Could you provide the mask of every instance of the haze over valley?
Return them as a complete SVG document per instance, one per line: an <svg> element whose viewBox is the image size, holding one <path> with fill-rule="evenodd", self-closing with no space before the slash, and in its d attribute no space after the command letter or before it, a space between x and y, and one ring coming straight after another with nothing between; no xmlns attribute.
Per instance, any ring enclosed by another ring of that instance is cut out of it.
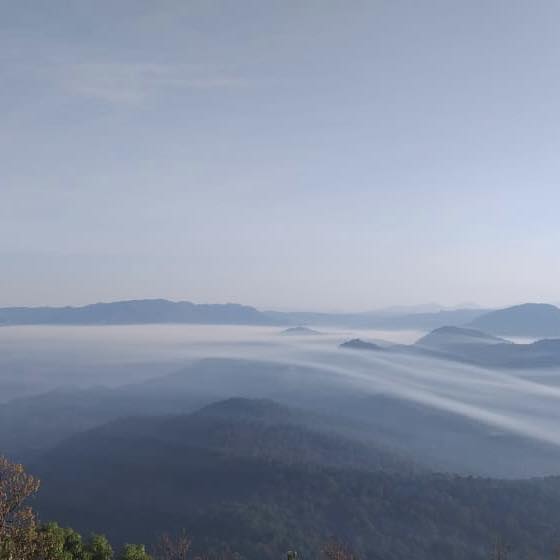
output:
<svg viewBox="0 0 560 560"><path fill-rule="evenodd" d="M235 0L5 1L0 9L0 560L551 560L560 550L560 279L558 210L560 206L560 3L551 1Z"/></svg>
<svg viewBox="0 0 560 560"><path fill-rule="evenodd" d="M298 317L244 310L240 322L258 324L220 324L219 306L211 307L212 324L179 323L175 317L137 315L142 308L154 309L154 302L105 305L106 316L97 314L91 324L45 324L43 310L33 325L34 310L27 310L26 324L0 326L1 363L0 448L11 458L25 462L45 483L36 505L39 514L84 531L106 532L116 544L132 540L155 540L158 534L188 524L202 549L226 540L248 555L256 554L256 543L244 536L246 520L241 510L227 514L224 507L253 507L253 492L268 496L260 507L277 507L298 489L285 482L281 498L267 477L288 476L282 469L312 469L310 484L334 469L353 483L380 484L379 476L423 481L426 501L432 499L434 473L516 480L558 475L560 440L556 427L560 419L560 339L518 342L471 327L501 314L519 316L519 308L497 312L482 310L464 326L444 325L429 331L411 329L423 321L444 321L451 316L447 312L367 315L372 325L387 319L386 330L348 328L353 319L360 326L363 316L322 316L319 325L292 326ZM146 488L153 483L141 479L146 468L178 485L185 494L170 498L173 487L155 486L134 505L129 499L135 484ZM293 536L302 551L334 529L328 520L330 514L316 503L319 531L306 527L310 538ZM238 518L236 537L221 528L228 514ZM136 319L121 315L115 320L112 308L134 308ZM484 492L482 478L469 478L473 493ZM402 533L393 529L385 536L400 539L405 547L412 545ZM523 306L529 324L541 306ZM99 491L114 515L95 506ZM355 539L362 529L344 527L344 537ZM526 488L520 485L496 490L506 496ZM466 507L450 485L453 507ZM143 516L155 507L159 513L148 526ZM249 485L245 478L248 469L260 478ZM464 534L461 546L472 553L472 544ZM220 469L227 469L229 482L220 482ZM281 533L296 531L280 523L275 529ZM346 485L336 500L348 500ZM363 547L380 546L376 537ZM289 545L279 537L278 549ZM412 328L398 331L398 322ZM229 483L239 488L230 496ZM211 483L210 467L218 478ZM527 512L517 514L522 524ZM386 511L388 521L396 514Z"/></svg>
<svg viewBox="0 0 560 560"><path fill-rule="evenodd" d="M407 435L405 440L390 443L405 450L411 437L421 457L433 453L433 467L504 476L555 474L556 449L560 443L556 430L560 367L560 342L554 339L519 343L468 327L442 326L428 333L411 330L365 330L344 328L345 316L338 329L271 326L239 325L199 325L155 324L95 326L51 325L4 326L0 328L2 401L0 433L15 454L30 453L73 432L75 427L90 428L112 419L143 411L166 413L189 411L213 401L235 397L262 398L368 422L375 430L394 430ZM459 460L456 455L466 442L482 449L504 446L512 455L505 459L479 452ZM378 414L373 403L379 400L399 403L403 416ZM466 433L456 435L444 446L448 425L434 419L446 416ZM542 455L525 456L520 442L542 448ZM406 417L427 414L427 427ZM540 306L525 306L529 318ZM479 322L496 312L480 313ZM438 449L430 451L435 440L442 442ZM279 321L277 314L270 322Z"/></svg>

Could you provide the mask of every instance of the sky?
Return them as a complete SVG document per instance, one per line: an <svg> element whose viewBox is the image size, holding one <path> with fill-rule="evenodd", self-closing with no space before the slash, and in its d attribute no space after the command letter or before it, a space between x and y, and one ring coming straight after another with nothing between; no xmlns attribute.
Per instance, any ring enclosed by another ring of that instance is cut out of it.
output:
<svg viewBox="0 0 560 560"><path fill-rule="evenodd" d="M409 0L366 1L302 0L175 0L49 0L0 1L0 305L59 305L151 297L208 302L237 302L276 309L365 310L399 304L475 302L484 306L501 306L526 301L560 302L560 4L555 0Z"/></svg>

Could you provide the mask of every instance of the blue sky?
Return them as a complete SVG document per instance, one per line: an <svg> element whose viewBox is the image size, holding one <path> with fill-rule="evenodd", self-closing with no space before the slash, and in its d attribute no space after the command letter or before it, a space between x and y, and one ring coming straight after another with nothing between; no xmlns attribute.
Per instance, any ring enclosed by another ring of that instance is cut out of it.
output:
<svg viewBox="0 0 560 560"><path fill-rule="evenodd" d="M73 304L124 298L153 297L219 302L236 301L272 308L367 309L400 303L475 301L482 305L504 305L521 301L560 301L560 227L560 5L554 1L258 1L21 1L0 5L0 164L0 305Z"/></svg>

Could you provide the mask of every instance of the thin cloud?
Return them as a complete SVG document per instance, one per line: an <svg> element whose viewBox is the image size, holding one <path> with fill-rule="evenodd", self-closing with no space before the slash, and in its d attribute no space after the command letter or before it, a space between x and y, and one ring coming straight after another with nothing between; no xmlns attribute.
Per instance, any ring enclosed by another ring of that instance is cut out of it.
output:
<svg viewBox="0 0 560 560"><path fill-rule="evenodd" d="M180 90L225 89L243 86L245 82L239 78L197 67L181 65L145 63L79 63L66 66L61 77L65 89L71 93L111 103L137 104L163 93Z"/></svg>

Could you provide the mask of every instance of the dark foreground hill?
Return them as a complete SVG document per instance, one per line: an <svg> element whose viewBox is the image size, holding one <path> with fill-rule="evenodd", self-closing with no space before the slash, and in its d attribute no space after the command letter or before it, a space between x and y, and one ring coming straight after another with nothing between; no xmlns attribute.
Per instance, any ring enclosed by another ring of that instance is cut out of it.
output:
<svg viewBox="0 0 560 560"><path fill-rule="evenodd" d="M87 532L92 530L107 533L115 542L152 540L161 531L188 527L198 550L217 551L229 546L247 558L276 559L293 546L309 557L332 534L352 543L358 553L368 558L435 560L452 558L473 560L485 558L498 534L520 555L546 555L560 540L560 481L555 478L520 482L423 474L381 447L367 447L293 424L300 413L267 401L234 400L217 404L187 416L132 419L116 422L72 438L39 459L32 468L44 481L36 506L44 519L53 518Z"/></svg>

